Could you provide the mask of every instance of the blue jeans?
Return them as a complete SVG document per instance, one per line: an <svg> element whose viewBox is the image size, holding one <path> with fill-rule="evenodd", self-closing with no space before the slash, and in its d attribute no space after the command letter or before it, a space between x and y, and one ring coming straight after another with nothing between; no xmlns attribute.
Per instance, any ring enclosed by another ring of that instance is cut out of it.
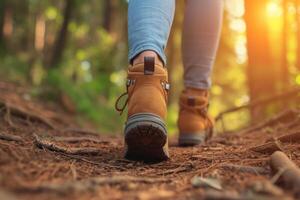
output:
<svg viewBox="0 0 300 200"><path fill-rule="evenodd" d="M202 89L207 89L211 86L211 81L210 77L218 46L222 22L223 8L223 0L186 0L186 4L183 28L182 41L182 52L184 71L184 83L186 87L190 87ZM164 52L170 32L175 10L175 0L129 0L128 19L129 54L129 59L131 62L134 57L146 50L151 50L156 52L166 65L166 57Z"/></svg>

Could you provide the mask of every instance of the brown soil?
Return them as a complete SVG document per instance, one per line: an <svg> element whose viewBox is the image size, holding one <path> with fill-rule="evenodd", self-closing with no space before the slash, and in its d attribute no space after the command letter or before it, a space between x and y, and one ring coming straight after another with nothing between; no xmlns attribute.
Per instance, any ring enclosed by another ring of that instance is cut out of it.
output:
<svg viewBox="0 0 300 200"><path fill-rule="evenodd" d="M131 161L123 159L123 142L121 136L106 136L82 129L78 129L75 122L70 115L63 112L61 108L29 99L25 89L6 83L0 83L0 199L31 199L76 199L80 200L95 199L259 199L292 199L296 198L293 191L283 186L283 190L273 185L272 181L277 183L269 165L270 156L277 148L283 151L300 167L300 141L283 141L273 140L280 136L300 132L300 110L290 110L282 113L272 119L243 131L241 133L225 134L215 137L205 145L194 147L181 148L176 145L176 140L172 138L170 144L170 151L171 159L165 162L157 163L147 163ZM194 177L212 177L220 182L222 189L214 189L214 183L207 186L198 185L192 181ZM255 147L270 142L271 146Z"/></svg>

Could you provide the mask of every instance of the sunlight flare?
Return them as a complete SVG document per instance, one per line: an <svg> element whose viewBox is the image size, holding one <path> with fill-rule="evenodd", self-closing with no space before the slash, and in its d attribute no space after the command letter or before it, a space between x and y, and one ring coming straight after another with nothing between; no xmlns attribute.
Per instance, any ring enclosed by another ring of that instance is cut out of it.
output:
<svg viewBox="0 0 300 200"><path fill-rule="evenodd" d="M266 12L268 17L272 18L274 17L278 17L282 16L283 11L281 5L280 7L280 2L279 2L275 0L270 0L272 1L269 1L266 7Z"/></svg>

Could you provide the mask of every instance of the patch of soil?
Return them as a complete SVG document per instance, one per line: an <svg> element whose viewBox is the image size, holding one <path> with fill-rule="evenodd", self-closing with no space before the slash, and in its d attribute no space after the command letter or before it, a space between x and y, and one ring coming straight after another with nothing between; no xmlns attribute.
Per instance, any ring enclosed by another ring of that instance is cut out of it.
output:
<svg viewBox="0 0 300 200"><path fill-rule="evenodd" d="M0 199L31 199L73 199L83 200L92 199L259 199L292 199L296 198L292 190L279 188L271 182L277 182L269 166L270 156L275 150L282 150L300 167L300 140L281 140L279 136L300 133L300 110L294 110L286 111L263 123L238 133L220 135L213 138L207 144L199 146L182 148L177 146L176 139L171 138L170 147L171 160L152 164L127 160L123 158L123 140L121 136L106 136L83 129L79 129L74 119L57 106L52 106L29 99L24 89L2 82L0 97ZM210 177L222 186L217 190L213 183L195 183L201 179ZM271 148L263 145L267 143L272 143Z"/></svg>

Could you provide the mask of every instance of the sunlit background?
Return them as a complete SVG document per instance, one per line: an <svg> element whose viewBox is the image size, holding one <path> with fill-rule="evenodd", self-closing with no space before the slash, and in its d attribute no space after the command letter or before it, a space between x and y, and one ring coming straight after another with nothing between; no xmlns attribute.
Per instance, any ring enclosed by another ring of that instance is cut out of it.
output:
<svg viewBox="0 0 300 200"><path fill-rule="evenodd" d="M114 104L117 96L125 90L125 85L127 62L127 8L128 2L124 0L57 1L51 0L40 1L32 0L0 0L0 57L1 61L0 74L1 79L20 83L31 88L31 95L42 98L47 101L60 103L67 111L77 116L79 123L95 127L104 133L120 133L123 126L125 116L119 117L118 113L114 111ZM211 89L211 95L210 114L215 117L220 113L230 108L237 107L283 92L300 85L300 30L299 26L300 0L225 0L225 9L222 36L213 74L213 85ZM176 125L178 106L178 96L183 87L182 82L182 67L180 53L184 1L177 1L177 10L167 50L169 71L171 78L172 90L170 96L168 122L170 133L177 133ZM224 115L216 122L217 132L236 130L240 128L259 121L274 113L296 104L298 102L281 103L282 102L257 106Z"/></svg>

